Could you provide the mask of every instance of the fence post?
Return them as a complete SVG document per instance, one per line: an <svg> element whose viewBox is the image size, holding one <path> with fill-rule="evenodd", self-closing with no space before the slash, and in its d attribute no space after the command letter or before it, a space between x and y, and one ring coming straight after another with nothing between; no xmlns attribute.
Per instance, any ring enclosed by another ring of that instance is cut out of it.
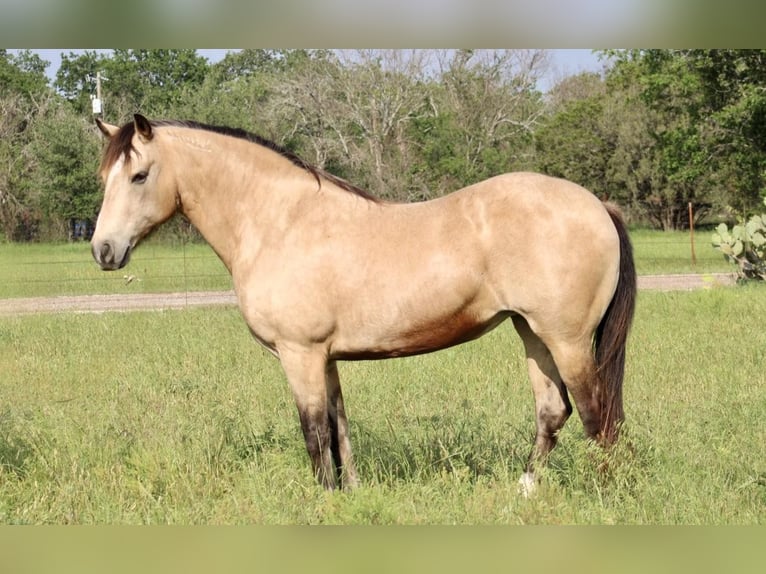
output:
<svg viewBox="0 0 766 574"><path fill-rule="evenodd" d="M690 202L688 203L689 221L690 231L691 253L691 257L692 267L696 267L696 258L694 238L694 231L693 210L692 203Z"/></svg>

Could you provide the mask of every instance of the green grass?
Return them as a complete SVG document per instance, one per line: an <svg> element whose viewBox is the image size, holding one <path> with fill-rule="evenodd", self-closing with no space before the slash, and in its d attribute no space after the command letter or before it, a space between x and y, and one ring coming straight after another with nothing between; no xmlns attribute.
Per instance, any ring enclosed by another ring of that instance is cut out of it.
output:
<svg viewBox="0 0 766 574"><path fill-rule="evenodd" d="M69 244L16 244L0 243L0 269L3 279L0 283L0 298L113 293L184 292L189 291L230 289L232 285L228 272L209 246L202 244L169 245L157 240L150 240L136 250L129 265L122 270L107 273L100 270L91 257L89 245L81 242ZM697 264L692 266L688 233L636 230L631 232L638 274L731 272L735 269L724 260L721 254L710 246L710 232L698 232L695 236Z"/></svg>
<svg viewBox="0 0 766 574"><path fill-rule="evenodd" d="M695 263L692 262L692 252L690 235L688 232L676 231L662 232L643 229L637 229L630 232L631 239L633 244L637 272L642 275L649 274L707 273L714 272L732 272L736 270L732 265L725 261L721 252L711 247L711 239L712 231L698 230L694 235L694 241Z"/></svg>
<svg viewBox="0 0 766 574"><path fill-rule="evenodd" d="M532 398L520 344L509 323L472 343L431 355L386 361L341 364L354 448L363 487L352 493L324 493L312 478L294 404L277 361L254 344L237 310L229 307L181 311L27 316L0 320L0 523L220 524L224 523L307 524L762 524L766 518L766 393L763 376L766 336L757 319L766 315L766 290L761 285L683 293L641 292L629 352L625 396L627 423L623 440L610 456L606 474L594 470L604 455L586 442L576 416L566 426L537 496L527 501L516 494L516 481L523 468L533 432Z"/></svg>
<svg viewBox="0 0 766 574"><path fill-rule="evenodd" d="M172 245L156 241L148 241L135 251L128 266L122 270L111 272L101 272L91 255L89 244L84 242L49 244L24 244L0 243L0 267L3 279L0 283L0 298L117 293L185 292L190 291L231 289L232 284L230 276L222 263L209 246L203 243L189 243L181 245Z"/></svg>

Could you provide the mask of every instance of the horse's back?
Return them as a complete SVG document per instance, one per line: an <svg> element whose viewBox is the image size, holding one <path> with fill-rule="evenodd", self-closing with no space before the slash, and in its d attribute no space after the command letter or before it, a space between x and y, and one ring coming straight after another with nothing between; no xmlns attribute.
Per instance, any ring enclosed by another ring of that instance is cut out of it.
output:
<svg viewBox="0 0 766 574"><path fill-rule="evenodd" d="M590 191L578 184L567 180L534 172L511 172L495 176L468 186L452 194L463 201L496 204L503 210L511 209L535 220L551 215L562 216L577 210L579 218L593 216L605 222L609 219L604 217L606 212L600 200Z"/></svg>

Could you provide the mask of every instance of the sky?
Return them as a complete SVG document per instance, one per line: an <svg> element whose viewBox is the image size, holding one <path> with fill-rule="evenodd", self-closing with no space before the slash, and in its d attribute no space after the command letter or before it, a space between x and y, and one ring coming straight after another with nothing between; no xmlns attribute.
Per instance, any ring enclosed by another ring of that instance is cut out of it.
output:
<svg viewBox="0 0 766 574"><path fill-rule="evenodd" d="M585 71L601 71L603 65L591 49L551 49L550 70L541 83L540 89L545 91L559 79ZM49 78L55 79L56 73L61 61L61 54L80 51L71 49L36 49L32 51L50 63L47 72ZM197 49L198 53L213 63L218 61L224 57L228 50L220 49Z"/></svg>
<svg viewBox="0 0 766 574"><path fill-rule="evenodd" d="M603 69L604 63L600 61L597 55L593 53L593 49L554 49L550 50L551 56L550 69L538 87L544 92L554 85L558 81L568 76L574 75L583 72L599 72Z"/></svg>
<svg viewBox="0 0 766 574"><path fill-rule="evenodd" d="M554 73L560 72L563 75L572 75L586 71L600 71L602 67L602 63L591 49L551 49L552 68L557 68Z"/></svg>

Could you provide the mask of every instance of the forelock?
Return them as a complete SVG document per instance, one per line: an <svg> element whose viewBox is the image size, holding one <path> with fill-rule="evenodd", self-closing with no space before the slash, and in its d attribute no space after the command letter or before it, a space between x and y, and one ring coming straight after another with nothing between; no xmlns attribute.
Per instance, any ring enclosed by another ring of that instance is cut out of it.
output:
<svg viewBox="0 0 766 574"><path fill-rule="evenodd" d="M133 122L129 122L124 125L114 136L110 138L103 154L100 169L100 173L105 173L118 161L120 157L124 157L126 163L130 163L130 155L135 149L132 143L133 137L135 133L135 126Z"/></svg>

